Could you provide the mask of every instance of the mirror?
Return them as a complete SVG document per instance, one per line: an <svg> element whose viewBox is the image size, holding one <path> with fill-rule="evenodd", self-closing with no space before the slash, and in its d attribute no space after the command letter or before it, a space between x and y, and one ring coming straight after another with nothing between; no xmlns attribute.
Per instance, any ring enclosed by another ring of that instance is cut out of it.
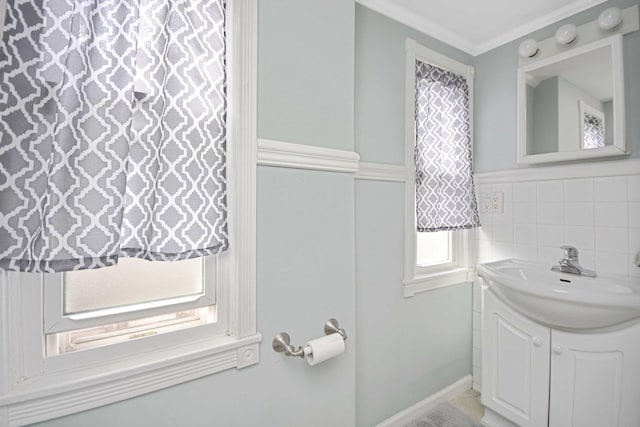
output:
<svg viewBox="0 0 640 427"><path fill-rule="evenodd" d="M624 155L628 154L625 141L622 36L618 34L610 37L564 51L548 58L518 68L518 163L525 164L545 163Z"/></svg>

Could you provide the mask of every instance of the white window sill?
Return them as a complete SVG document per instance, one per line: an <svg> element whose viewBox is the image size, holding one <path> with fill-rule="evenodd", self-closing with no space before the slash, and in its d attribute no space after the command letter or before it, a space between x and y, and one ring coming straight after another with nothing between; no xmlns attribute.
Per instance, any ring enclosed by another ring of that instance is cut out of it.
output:
<svg viewBox="0 0 640 427"><path fill-rule="evenodd" d="M417 275L410 279L403 281L403 296L407 298L415 296L415 294L458 284L473 281L473 275L474 269L470 267L458 268L422 275Z"/></svg>
<svg viewBox="0 0 640 427"><path fill-rule="evenodd" d="M245 338L219 337L167 348L162 351L154 351L126 358L122 358L107 365L102 364L80 369L70 369L43 376L35 376L28 380L14 385L6 394L0 395L0 425L5 425L9 427L20 426L55 418L124 400L232 368L242 368L258 363L259 351L258 343L262 340L259 333Z"/></svg>

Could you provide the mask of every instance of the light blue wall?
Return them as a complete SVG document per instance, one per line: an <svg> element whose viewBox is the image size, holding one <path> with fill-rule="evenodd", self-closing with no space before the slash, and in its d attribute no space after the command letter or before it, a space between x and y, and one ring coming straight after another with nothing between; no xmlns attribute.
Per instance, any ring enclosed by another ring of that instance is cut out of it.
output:
<svg viewBox="0 0 640 427"><path fill-rule="evenodd" d="M405 38L411 38L433 50L439 51L460 62L468 64L472 64L472 57L462 52L358 4L356 4L356 34L355 119L355 144L362 161L394 164L399 165L404 164L405 88Z"/></svg>
<svg viewBox="0 0 640 427"><path fill-rule="evenodd" d="M354 1L280 0L276 1L259 2L261 8L260 25L269 25L268 31L261 31L259 40L260 68L258 79L260 95L259 99L258 134L263 138L348 150L353 150L353 90L347 90L353 88L353 45ZM344 32L348 27L352 32Z"/></svg>
<svg viewBox="0 0 640 427"><path fill-rule="evenodd" d="M403 298L402 289L404 233L404 191L402 183L356 180L356 242L357 390L357 425L361 427L373 426L471 373L471 286L463 284L419 294L411 298ZM404 165L405 39L409 37L430 48L467 64L473 62L471 57L362 6L356 5L355 136L356 150L364 161Z"/></svg>
<svg viewBox="0 0 640 427"><path fill-rule="evenodd" d="M303 420L306 427L355 426L355 333L353 269L353 176L272 168L259 168L258 222L258 329L264 336L259 364L245 369L227 371L122 402L44 423L48 427L201 427L295 426ZM351 335L345 354L312 368L298 358L288 358L271 350L271 339L279 332L288 330L295 345L301 345L308 339L321 336L324 323L329 317L336 317Z"/></svg>
<svg viewBox="0 0 640 427"><path fill-rule="evenodd" d="M354 232L354 180L351 174L306 171L266 167L258 167L257 271L258 275L258 329L263 335L260 364L245 369L227 371L133 399L40 424L47 427L170 427L220 426L225 427L278 427L300 425L312 427L350 427L355 425L355 341ZM259 137L353 150L353 70L354 0L260 0L259 5ZM312 368L298 358L288 358L271 350L271 341L277 332L288 331L295 346L322 335L324 322L331 317L337 318L349 335L346 354Z"/></svg>
<svg viewBox="0 0 640 427"><path fill-rule="evenodd" d="M402 297L404 213L402 208L404 201L403 185L399 183L356 180L356 202L357 340L357 425L361 427L373 426L435 393L471 372L471 336L472 330L471 285L464 284L438 289L407 298Z"/></svg>
<svg viewBox="0 0 640 427"><path fill-rule="evenodd" d="M518 45L526 38L532 37L538 40L543 40L554 35L555 31L564 23L583 24L597 18L600 12L608 7L615 6L622 8L637 4L639 0L611 0L598 6L554 24L490 51L475 58L475 118L474 165L475 172L484 172L517 168L516 157L517 126L516 74L518 66ZM631 148L631 158L640 158L640 122L637 115L640 110L640 31L623 36L626 103L627 143Z"/></svg>

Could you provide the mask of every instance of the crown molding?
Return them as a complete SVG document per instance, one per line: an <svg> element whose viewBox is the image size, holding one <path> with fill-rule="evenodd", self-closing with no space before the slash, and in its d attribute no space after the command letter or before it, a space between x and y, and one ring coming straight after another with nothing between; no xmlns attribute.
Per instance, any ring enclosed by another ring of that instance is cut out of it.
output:
<svg viewBox="0 0 640 427"><path fill-rule="evenodd" d="M471 55L475 55L475 46L455 33L443 27L436 22L425 18L419 17L403 8L398 6L387 0L356 0L356 2L366 7L390 18L422 33L463 51Z"/></svg>
<svg viewBox="0 0 640 427"><path fill-rule="evenodd" d="M474 56L480 55L507 43L513 41L545 27L553 24L590 8L606 2L608 0L577 0L559 9L513 29L503 34L480 43L474 43L443 27L436 22L416 15L388 0L356 0L356 2L431 37Z"/></svg>
<svg viewBox="0 0 640 427"><path fill-rule="evenodd" d="M552 25L564 19L598 5L608 0L578 0L552 12L513 29L499 36L474 46L475 53L472 55L476 56L487 52L500 46L525 36L550 25Z"/></svg>

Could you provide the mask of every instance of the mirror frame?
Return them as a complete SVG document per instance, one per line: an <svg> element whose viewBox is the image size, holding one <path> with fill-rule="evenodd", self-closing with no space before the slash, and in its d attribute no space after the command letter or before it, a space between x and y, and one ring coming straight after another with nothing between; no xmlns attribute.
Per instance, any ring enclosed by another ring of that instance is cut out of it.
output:
<svg viewBox="0 0 640 427"><path fill-rule="evenodd" d="M518 68L517 75L517 164L534 164L560 162L626 155L630 154L626 145L624 76L622 34L615 35L580 46L557 54L541 60ZM613 145L593 149L535 154L527 154L527 140L526 99L527 73L552 64L607 46L611 47L611 55L613 82L613 119L607 124L613 127Z"/></svg>

